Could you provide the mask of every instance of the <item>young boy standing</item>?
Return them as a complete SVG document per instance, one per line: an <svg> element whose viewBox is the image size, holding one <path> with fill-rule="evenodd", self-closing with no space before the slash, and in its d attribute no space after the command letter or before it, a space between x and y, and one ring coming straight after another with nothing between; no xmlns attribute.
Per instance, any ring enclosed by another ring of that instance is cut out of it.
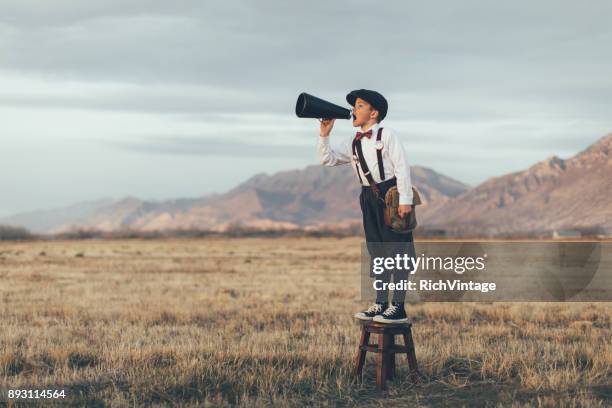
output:
<svg viewBox="0 0 612 408"><path fill-rule="evenodd" d="M372 248L378 243L401 243L409 254L414 254L413 232L399 233L392 230L384 223L384 196L389 188L396 185L399 193L399 215L404 218L410 213L413 197L410 172L401 143L393 130L381 127L380 122L385 118L388 108L387 100L378 92L364 89L351 91L345 98L352 107L352 126L360 128L350 143L346 144L340 149L335 150L330 147L329 136L334 124L335 120L322 120L320 126L319 151L322 164L328 166L351 164L362 186L360 197L360 204L363 216L363 226L370 256L374 256ZM388 302L388 290L377 290L376 302L367 309L354 315L359 320L372 320L383 323L402 323L407 321L404 305L406 290L394 290L391 306ZM408 277L408 271L393 273L395 282ZM385 272L379 279L388 282L391 274ZM370 182L374 184L373 189Z"/></svg>

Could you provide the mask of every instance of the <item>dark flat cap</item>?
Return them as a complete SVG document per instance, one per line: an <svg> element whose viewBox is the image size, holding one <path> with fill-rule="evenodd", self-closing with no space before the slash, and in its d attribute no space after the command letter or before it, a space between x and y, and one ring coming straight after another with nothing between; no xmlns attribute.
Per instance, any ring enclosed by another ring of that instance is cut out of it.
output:
<svg viewBox="0 0 612 408"><path fill-rule="evenodd" d="M387 101L384 96L377 92L372 90L362 89L351 91L346 97L347 102L352 106L354 106L356 99L360 98L371 104L374 108L379 111L380 117L380 121L384 119L387 113L388 107Z"/></svg>

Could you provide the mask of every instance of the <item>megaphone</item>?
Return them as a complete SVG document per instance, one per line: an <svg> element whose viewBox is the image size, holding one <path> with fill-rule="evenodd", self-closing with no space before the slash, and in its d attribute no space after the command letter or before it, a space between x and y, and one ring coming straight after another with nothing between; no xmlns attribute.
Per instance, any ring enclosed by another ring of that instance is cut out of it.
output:
<svg viewBox="0 0 612 408"><path fill-rule="evenodd" d="M298 97L295 110L298 117L303 118L339 119L351 119L351 112L350 110L334 104L306 93L301 93Z"/></svg>

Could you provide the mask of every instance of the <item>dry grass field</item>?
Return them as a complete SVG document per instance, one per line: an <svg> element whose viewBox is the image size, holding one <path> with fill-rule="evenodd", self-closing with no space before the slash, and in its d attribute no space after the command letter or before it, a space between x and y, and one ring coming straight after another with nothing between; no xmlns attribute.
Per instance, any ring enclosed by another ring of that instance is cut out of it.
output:
<svg viewBox="0 0 612 408"><path fill-rule="evenodd" d="M351 315L365 305L359 299L359 238L260 238L212 239L47 241L0 243L0 405L15 405L15 400L7 400L7 389L65 389L64 400L29 400L29 404L87 406L464 406L612 406L612 304L436 303L409 305L423 382L412 386L404 357L398 357L399 376L382 395L374 389L373 357L368 357L362 385L351 378L359 332Z"/></svg>

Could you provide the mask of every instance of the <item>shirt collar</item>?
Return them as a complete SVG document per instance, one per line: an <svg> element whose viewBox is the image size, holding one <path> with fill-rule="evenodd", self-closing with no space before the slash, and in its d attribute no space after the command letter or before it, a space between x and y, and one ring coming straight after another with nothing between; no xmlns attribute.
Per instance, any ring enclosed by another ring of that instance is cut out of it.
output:
<svg viewBox="0 0 612 408"><path fill-rule="evenodd" d="M379 123L375 123L375 124L370 127L370 128L366 130L366 132L370 130L372 131L372 134L376 134L380 125ZM358 132L362 132L361 128L358 128Z"/></svg>

